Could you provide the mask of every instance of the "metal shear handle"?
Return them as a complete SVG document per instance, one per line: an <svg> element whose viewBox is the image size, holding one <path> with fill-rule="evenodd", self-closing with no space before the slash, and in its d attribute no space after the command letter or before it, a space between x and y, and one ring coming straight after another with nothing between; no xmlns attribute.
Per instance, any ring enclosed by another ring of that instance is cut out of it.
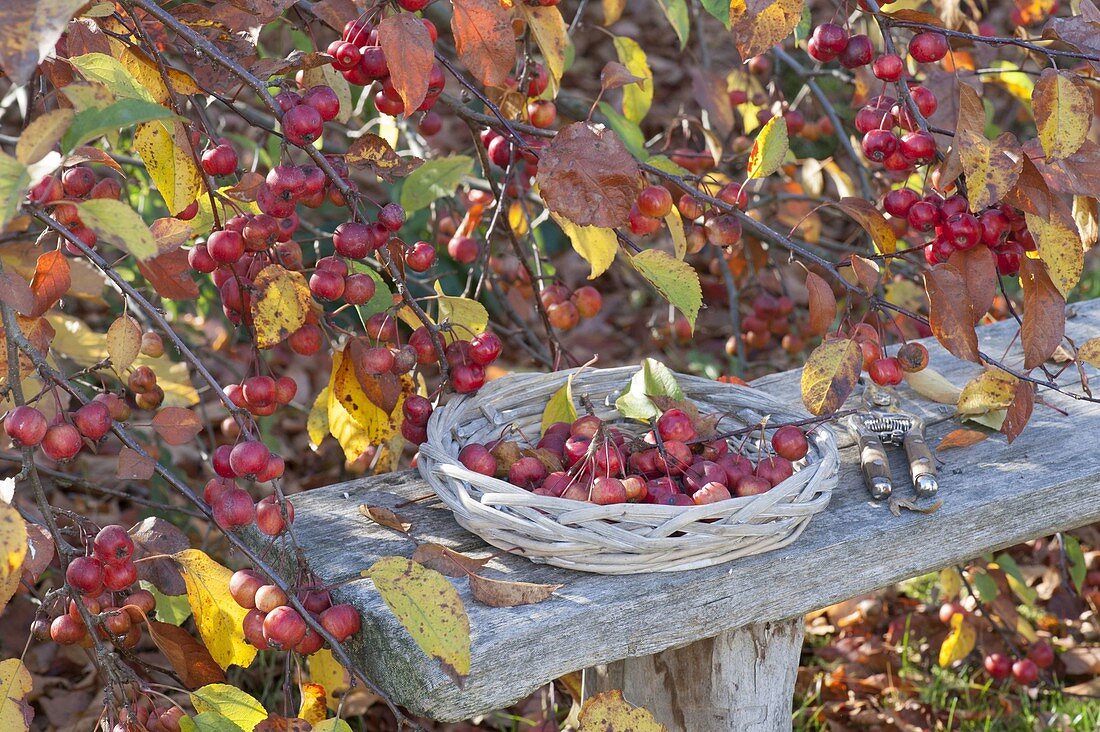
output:
<svg viewBox="0 0 1100 732"><path fill-rule="evenodd" d="M861 467L867 489L874 499L881 500L891 495L893 488L890 468L885 446L891 444L903 447L907 456L912 484L920 497L932 496L938 489L938 482L935 476L935 463L930 449L925 441L923 432L924 424L920 418L905 414L889 412L871 412L852 415L846 420L848 429L856 439L859 447Z"/></svg>

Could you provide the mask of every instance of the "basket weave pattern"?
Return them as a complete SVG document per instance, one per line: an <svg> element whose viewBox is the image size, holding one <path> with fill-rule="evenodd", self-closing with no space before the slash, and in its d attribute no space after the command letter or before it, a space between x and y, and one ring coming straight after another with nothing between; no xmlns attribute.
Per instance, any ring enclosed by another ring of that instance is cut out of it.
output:
<svg viewBox="0 0 1100 732"><path fill-rule="evenodd" d="M627 574L701 568L784 547L799 536L813 516L827 507L835 483L840 459L831 430L821 425L809 435L810 451L791 477L763 494L695 506L675 506L634 503L599 505L535 494L507 482L468 470L456 459L462 447L470 442L485 443L507 434L511 424L533 442L538 440L541 417L549 399L564 383L570 371L550 374L520 374L491 381L476 394L463 396L433 413L428 426L428 441L421 446L418 464L422 476L453 512L458 523L493 546L554 566L604 574ZM684 395L704 412L737 415L721 420L720 431L757 424L767 414L772 425L804 419L807 415L753 389L677 374ZM613 405L638 367L586 370L573 379L573 396L588 395L599 417L610 420L619 416ZM746 455L756 458L746 446Z"/></svg>

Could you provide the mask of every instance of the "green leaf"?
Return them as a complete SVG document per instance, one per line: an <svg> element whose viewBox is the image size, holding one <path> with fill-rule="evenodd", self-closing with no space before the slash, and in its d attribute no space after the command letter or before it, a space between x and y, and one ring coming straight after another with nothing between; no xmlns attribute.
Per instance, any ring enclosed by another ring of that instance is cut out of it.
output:
<svg viewBox="0 0 1100 732"><path fill-rule="evenodd" d="M351 728L345 720L336 718L330 718L319 722L312 727L312 732L352 732Z"/></svg>
<svg viewBox="0 0 1100 732"><path fill-rule="evenodd" d="M364 321L372 315L386 310L393 305L392 293L388 284L376 270L366 263L355 260L347 260L353 273L365 273L375 280L376 288L375 294L368 302L355 307Z"/></svg>
<svg viewBox="0 0 1100 732"><path fill-rule="evenodd" d="M439 661L444 672L458 683L470 673L470 629L469 620L457 590L441 573L427 568L404 557L382 557L364 575L370 578L384 601L402 625L425 654Z"/></svg>
<svg viewBox="0 0 1100 732"><path fill-rule="evenodd" d="M645 139L640 127L634 122L620 114L609 104L601 101L598 106L602 114L606 116L613 131L617 133L630 153L640 160L644 161L649 157L645 147Z"/></svg>
<svg viewBox="0 0 1100 732"><path fill-rule="evenodd" d="M118 60L109 55L101 53L90 53L68 59L70 63L77 68L86 80L104 84L116 97L143 100L156 104L156 99Z"/></svg>
<svg viewBox="0 0 1100 732"><path fill-rule="evenodd" d="M121 201L112 199L92 199L78 204L81 220L102 239L142 260L150 258L158 254L158 248L153 234L137 212Z"/></svg>
<svg viewBox="0 0 1100 732"><path fill-rule="evenodd" d="M0 151L0 230L4 227L16 214L21 203L31 183L27 167L14 158Z"/></svg>
<svg viewBox="0 0 1100 732"><path fill-rule="evenodd" d="M983 602L988 603L994 601L998 594L998 587L994 579L984 572L976 572L973 577L973 581L974 587L979 597Z"/></svg>
<svg viewBox="0 0 1100 732"><path fill-rule="evenodd" d="M401 190L400 203L408 213L425 207L441 197L453 195L463 177L472 172L474 162L471 157L463 155L456 155L426 162L406 178Z"/></svg>
<svg viewBox="0 0 1100 732"><path fill-rule="evenodd" d="M180 722L180 732L247 732L242 727L223 715L215 712L204 712L192 717L181 717Z"/></svg>
<svg viewBox="0 0 1100 732"><path fill-rule="evenodd" d="M571 423L576 420L578 415L573 400L572 387L573 375L571 375L563 386L555 392L548 402L542 415L540 429L540 434L544 434L549 426L557 422Z"/></svg>
<svg viewBox="0 0 1100 732"><path fill-rule="evenodd" d="M618 251L618 242L615 233L612 229L590 226L578 226L567 219L551 212L551 217L569 238L575 251L592 267L588 279L595 279L605 272L613 262Z"/></svg>
<svg viewBox="0 0 1100 732"><path fill-rule="evenodd" d="M631 262L637 271L653 285L669 303L682 312L694 329L695 322L702 305L702 291L698 274L692 266L659 250L649 249L631 257Z"/></svg>
<svg viewBox="0 0 1100 732"><path fill-rule="evenodd" d="M690 30L690 19L686 0L656 0L672 26L680 42L681 51L686 45Z"/></svg>
<svg viewBox="0 0 1100 732"><path fill-rule="evenodd" d="M731 28L731 9L729 0L701 0L702 7L714 17L723 23L727 30Z"/></svg>
<svg viewBox="0 0 1100 732"><path fill-rule="evenodd" d="M111 132L149 121L171 119L176 116L168 109L158 104L136 99L123 99L101 108L89 108L77 113L62 139L62 149L67 152L84 143Z"/></svg>
<svg viewBox="0 0 1100 732"><path fill-rule="evenodd" d="M1009 586L1018 597L1029 607L1033 608L1038 597L1037 591L1027 585L1027 581L1014 559L1009 554L1001 554L996 557L996 562L1005 573Z"/></svg>
<svg viewBox="0 0 1100 732"><path fill-rule="evenodd" d="M666 396L676 400L684 400L684 394L673 373L667 366L651 358L647 358L642 361L641 369L632 377L627 389L615 402L616 409L626 418L648 420L657 416L660 412L648 397L652 396Z"/></svg>
<svg viewBox="0 0 1100 732"><path fill-rule="evenodd" d="M629 37L615 36L613 43L619 60L633 76L639 77L642 81L624 86L622 108L624 117L635 123L640 123L651 107L654 92L653 74L644 51L638 43Z"/></svg>
<svg viewBox="0 0 1100 732"><path fill-rule="evenodd" d="M1079 593L1083 592L1083 586L1087 572L1087 562L1083 554L1080 543L1077 538L1067 533L1062 533L1061 536L1064 548L1069 565L1069 573L1072 580Z"/></svg>
<svg viewBox="0 0 1100 732"><path fill-rule="evenodd" d="M439 282L435 282L439 312L438 322L441 324L445 322L449 323L454 330L453 334L448 334L450 340L454 338L467 340L478 334L484 332L488 324L489 316L485 306L473 299L445 295Z"/></svg>
<svg viewBox="0 0 1100 732"><path fill-rule="evenodd" d="M689 175L690 171L675 163L669 157L662 155L656 155L649 158L646 162L649 165L662 171L679 176Z"/></svg>
<svg viewBox="0 0 1100 732"><path fill-rule="evenodd" d="M762 178L772 174L779 168L787 154L789 147L789 138L785 119L781 116L773 116L763 127L757 136L748 161L748 178Z"/></svg>
<svg viewBox="0 0 1100 732"><path fill-rule="evenodd" d="M809 7L804 5L802 11L801 17L793 32L796 42L803 42L809 39L812 27L812 14Z"/></svg>
<svg viewBox="0 0 1100 732"><path fill-rule="evenodd" d="M186 595L166 595L162 593L150 582L143 580L138 584L153 595L156 601L156 619L163 622L178 626L182 625L192 614L190 605Z"/></svg>
<svg viewBox="0 0 1100 732"><path fill-rule="evenodd" d="M242 729L249 731L268 718L268 713L260 702L245 692L231 685L219 683L204 686L192 692L190 696L193 707L200 716L204 713L215 713L225 718Z"/></svg>

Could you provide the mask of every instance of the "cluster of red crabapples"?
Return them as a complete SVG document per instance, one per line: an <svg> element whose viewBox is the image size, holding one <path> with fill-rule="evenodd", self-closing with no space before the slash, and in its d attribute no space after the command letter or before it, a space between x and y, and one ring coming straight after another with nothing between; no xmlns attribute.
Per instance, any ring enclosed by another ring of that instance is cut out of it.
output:
<svg viewBox="0 0 1100 732"><path fill-rule="evenodd" d="M1028 231L1026 219L1022 212L1008 204L992 206L976 214L970 212L968 199L958 194L945 198L935 193L921 197L916 191L904 187L889 191L882 200L883 209L893 217L891 221L896 233L917 232L931 237L924 247L926 261L932 265L944 262L956 251L965 251L979 245L989 248L995 256L998 274L1010 277L1018 273L1024 252L1036 250L1036 243L1032 234Z"/></svg>
<svg viewBox="0 0 1100 732"><path fill-rule="evenodd" d="M98 235L81 221L78 202L96 199L119 199L121 195L121 185L118 180L110 176L99 177L93 168L82 164L65 169L59 177L54 175L43 177L28 193L28 200L32 203L44 206L51 206L51 214L56 221L69 228L74 237L89 248L95 248ZM82 253L71 243L66 240L64 247L66 252L75 256Z"/></svg>
<svg viewBox="0 0 1100 732"><path fill-rule="evenodd" d="M983 667L992 679L1001 681L1011 677L1017 683L1023 686L1033 685L1039 678L1040 669L1050 668L1055 663L1055 653L1053 647L1045 640L1037 640L1029 643L1024 657L1015 660L1011 657L999 652L988 653L983 660ZM971 613L959 602L948 602L941 605L938 612L939 621L949 626L952 618L957 614L966 616Z"/></svg>
<svg viewBox="0 0 1100 732"><path fill-rule="evenodd" d="M596 289L590 286L583 286L572 291L564 284L554 283L545 287L539 295L542 304L546 311L547 317L552 327L566 332L577 326L582 319L588 319L597 315L602 308L602 297Z"/></svg>
<svg viewBox="0 0 1100 732"><path fill-rule="evenodd" d="M258 650L276 650L291 651L303 655L309 655L321 650L325 642L323 637L307 625L300 612L290 605L286 593L276 585L269 582L259 573L248 568L234 572L229 581L229 592L238 605L248 610L243 620L242 628L245 639ZM340 644L359 631L362 622L358 613L350 604L332 604L330 593L324 589L303 589L298 592L298 598L304 608Z"/></svg>
<svg viewBox="0 0 1100 732"><path fill-rule="evenodd" d="M59 463L65 463L75 458L85 446L85 441L94 446L110 432L113 420L124 421L130 417L131 409L121 397L109 392L103 392L87 403L69 413L59 413L51 423L42 412L33 406L25 405L14 408L4 416L4 428L7 435L17 447L40 449L45 456ZM151 373L149 367L140 367Z"/></svg>
<svg viewBox="0 0 1100 732"><path fill-rule="evenodd" d="M374 104L379 113L395 116L403 114L408 115L416 111L427 112L434 106L445 86L443 68L438 62L434 62L430 71L427 93L423 101L416 110L406 110L402 99L390 76L390 71L385 54L379 42L378 31L371 22L361 18L350 21L345 25L340 39L332 42L326 52L335 59L334 66L350 83L361 86L367 86L377 81L381 83L381 90L374 95ZM421 133L430 135L438 131L440 123L437 115L432 120L426 115L421 124ZM428 4L427 0L401 0L398 4L404 9L414 13ZM426 19L420 19L427 31L433 44L437 41L438 33L434 24Z"/></svg>
<svg viewBox="0 0 1100 732"><path fill-rule="evenodd" d="M684 409L672 408L662 412L653 429L637 439L591 414L579 418L572 423L558 422L548 427L534 448L521 448L517 443L502 440L486 445L471 442L460 451L459 460L470 471L501 478L536 494L604 505L628 502L667 505L699 505L767 492L794 473L794 463L808 455L808 440L799 426L782 426L772 434L769 451L762 453L755 465L749 457L732 450L726 438L701 438L695 421Z"/></svg>
<svg viewBox="0 0 1100 732"><path fill-rule="evenodd" d="M81 602L97 626L94 630L97 637L105 640L110 638L127 648L134 648L142 636L141 625L155 609L155 598L149 591L133 588L139 577L133 560L134 542L123 526L109 525L100 529L92 541L90 551L71 560L66 569L65 580L70 590L81 595ZM79 644L89 648L94 642L79 605L71 598L61 613L47 623L44 619L36 620L32 630L35 636L44 640L48 638L61 645Z"/></svg>
<svg viewBox="0 0 1100 732"><path fill-rule="evenodd" d="M850 329L848 336L860 346L863 361L862 368L875 383L881 386L894 386L900 384L906 373L916 373L927 367L929 355L926 347L919 343L914 342L902 344L894 356L887 356L878 331L869 323L859 323Z"/></svg>

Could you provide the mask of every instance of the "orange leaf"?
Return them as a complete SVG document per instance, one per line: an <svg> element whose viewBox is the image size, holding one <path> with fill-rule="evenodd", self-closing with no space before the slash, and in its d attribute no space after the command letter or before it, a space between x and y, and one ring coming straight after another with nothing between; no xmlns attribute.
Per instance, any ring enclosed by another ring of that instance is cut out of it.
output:
<svg viewBox="0 0 1100 732"><path fill-rule="evenodd" d="M1028 422L1033 412L1035 395L1035 385L1030 382L1020 380L1015 387L1015 396L1011 405L1007 408L1005 418L1000 431L1006 435L1007 440L1010 444L1022 431Z"/></svg>
<svg viewBox="0 0 1100 732"><path fill-rule="evenodd" d="M170 445L182 445L192 440L202 429L202 422L195 413L188 409L180 407L166 407L159 410L152 420L152 425L155 431Z"/></svg>
<svg viewBox="0 0 1100 732"><path fill-rule="evenodd" d="M502 87L514 65L516 56L515 38L512 27L512 14L501 7L497 0L452 0L453 14L451 21L458 57L477 79L489 86Z"/></svg>
<svg viewBox="0 0 1100 732"><path fill-rule="evenodd" d="M37 317L43 314L51 307L67 292L71 285L70 267L63 254L57 250L51 250L38 257L34 274L30 285L35 298L36 304L30 317Z"/></svg>
<svg viewBox="0 0 1100 732"><path fill-rule="evenodd" d="M223 683L227 680L224 672L213 659L206 647L193 637L185 630L172 624L149 620L148 625L150 635L153 641L162 652L188 689L195 689L214 683Z"/></svg>
<svg viewBox="0 0 1100 732"><path fill-rule="evenodd" d="M936 448L937 452L953 448L963 448L971 446L988 438L990 434L977 430L958 428L945 435Z"/></svg>
<svg viewBox="0 0 1100 732"><path fill-rule="evenodd" d="M969 249L955 252L948 258L948 264L957 268L963 277L973 310L973 319L976 325L992 306L996 293L997 274L995 258L991 250L984 246L977 246Z"/></svg>
<svg viewBox="0 0 1100 732"><path fill-rule="evenodd" d="M383 19L377 28L379 43L387 59L392 60L389 67L391 81L403 101L406 115L412 114L422 104L428 91L431 71L434 63L434 48L430 35L421 20L412 14L405 12Z"/></svg>

